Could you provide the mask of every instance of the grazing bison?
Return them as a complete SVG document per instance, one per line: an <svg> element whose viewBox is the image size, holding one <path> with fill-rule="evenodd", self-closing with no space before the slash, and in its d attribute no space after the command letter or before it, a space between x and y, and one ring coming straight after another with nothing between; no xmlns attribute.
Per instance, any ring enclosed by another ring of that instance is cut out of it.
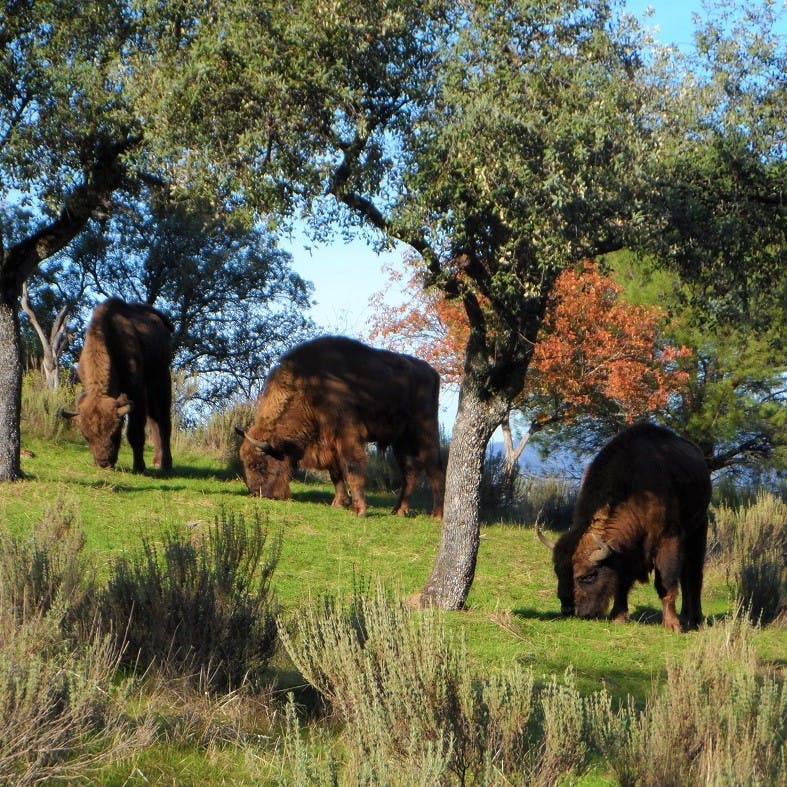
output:
<svg viewBox="0 0 787 787"><path fill-rule="evenodd" d="M76 409L61 411L65 417L76 418L80 430L90 446L96 464L103 468L114 467L118 454L124 415L128 416L127 437L133 452L133 472L145 471L144 450L146 420L150 424L154 450L153 464L168 472L173 467L170 446L171 422L171 380L170 376L172 324L165 314L149 306L110 298L96 308L86 333L84 344L78 363L78 374L85 390L77 400Z"/></svg>
<svg viewBox="0 0 787 787"><path fill-rule="evenodd" d="M328 470L335 487L334 507L352 504L353 512L362 516L367 508L364 493L366 461L365 443L375 442L382 447L391 446L402 475L401 493L393 512L404 515L409 509L409 498L423 469L430 482L433 495L432 517L442 517L444 490L444 474L440 457L438 418L439 375L428 363L411 356L373 348L345 337L323 337L301 344L283 356L271 373L258 401L255 420L248 430L235 429L244 439L239 452L250 493L276 499L288 499L290 478L297 465Z"/></svg>
<svg viewBox="0 0 787 787"><path fill-rule="evenodd" d="M667 629L681 630L675 607L679 583L682 594L682 615L688 627L695 627L702 621L701 598L711 485L709 471L699 447L662 427L644 423L626 429L606 444L586 469L575 507L572 527L554 545L539 531L539 538L553 549L553 561L558 580L558 593L563 614L584 617L603 617L612 598L611 619L624 622L628 614L628 592L635 581L646 582L650 571L655 569L655 586L663 606L663 624Z"/></svg>

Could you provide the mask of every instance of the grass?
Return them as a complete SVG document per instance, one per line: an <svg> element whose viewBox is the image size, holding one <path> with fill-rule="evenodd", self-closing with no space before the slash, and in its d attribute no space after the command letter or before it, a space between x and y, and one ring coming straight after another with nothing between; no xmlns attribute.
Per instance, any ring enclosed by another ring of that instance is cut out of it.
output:
<svg viewBox="0 0 787 787"><path fill-rule="evenodd" d="M87 539L87 550L95 556L100 578L114 556L139 548L143 538L156 538L163 528L191 525L207 528L220 510L243 514L249 522L257 511L271 530L282 532L282 551L272 586L285 613L323 595L350 596L358 583L382 583L405 595L417 592L429 577L440 536L440 525L423 514L403 519L389 514L394 494L370 493L370 512L364 519L330 507L332 488L294 483L292 501L252 499L241 480L231 475L216 459L195 453L176 455L173 475L162 478L155 470L143 475L130 474L131 454L124 442L117 470L107 472L95 467L85 444L63 436L56 443L25 437L22 446L34 455L22 457L25 482L0 486L0 516L16 533L32 528L55 499L75 509ZM560 617L550 559L530 528L498 524L483 526L475 580L464 612L448 616L448 627L464 633L470 658L490 667L517 663L531 665L542 674L561 673L569 663L574 665L579 685L587 690L605 684L614 695L629 693L642 700L664 673L664 656L679 653L693 635L674 637L660 626L660 604L651 583L634 587L629 601L636 623L622 626L603 621L564 620ZM723 569L708 566L703 609L711 618L723 615L730 609L730 592ZM787 635L782 629L765 630L758 639L759 653L768 660L779 660L787 648Z"/></svg>
<svg viewBox="0 0 787 787"><path fill-rule="evenodd" d="M75 511L100 580L105 580L114 557L138 551L144 540L162 539L164 530L207 531L220 511L242 516L250 523L257 513L270 530L282 535L282 551L271 585L287 621L326 595L350 601L358 587L374 588L379 582L397 596L416 593L429 577L440 536L440 525L426 515L426 500L416 505L421 514L403 519L389 514L395 494L369 493L370 512L364 519L328 506L334 494L330 485L293 483L293 500L274 501L251 498L241 480L218 459L203 452L179 450L170 478L151 471L144 475L130 474L131 454L124 442L117 471L103 471L94 466L86 444L66 432L49 441L23 435L22 483L0 485L0 518L14 534L28 533L53 505ZM656 688L665 684L668 664L679 659L705 635L702 631L679 636L661 628L659 603L652 584L636 586L629 597L634 620L628 625L560 618L551 561L530 526L483 525L475 580L464 612L444 615L446 632L462 641L468 670L482 674L518 667L530 668L541 686L573 667L573 678L583 695L605 687L617 703L625 704L630 696L641 709ZM182 730L146 749L133 760L102 773L102 783L263 784L279 782L276 745L263 736L253 745L241 739L204 745ZM703 607L712 622L722 619L732 608L727 568L712 562L707 566ZM787 628L772 626L756 631L753 648L769 669L783 672L787 666ZM275 661L282 691L298 679L282 652ZM220 708L190 710L196 719L208 713L207 728L214 729ZM160 717L167 718L165 698Z"/></svg>

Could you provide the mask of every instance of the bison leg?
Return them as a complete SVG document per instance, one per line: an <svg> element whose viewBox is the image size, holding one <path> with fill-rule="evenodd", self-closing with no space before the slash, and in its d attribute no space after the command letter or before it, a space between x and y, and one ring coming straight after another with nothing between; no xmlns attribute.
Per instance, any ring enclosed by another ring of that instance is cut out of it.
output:
<svg viewBox="0 0 787 787"><path fill-rule="evenodd" d="M148 423L150 430L151 437L154 447L153 466L160 467L163 471L168 472L172 470L172 458L170 448L170 427L169 423L160 423L152 418L148 418Z"/></svg>
<svg viewBox="0 0 787 787"><path fill-rule="evenodd" d="M703 580L703 571L706 548L708 523L707 514L704 514L702 524L684 539L684 558L681 572L682 616L688 628L697 628L703 621L703 616L701 604L701 595Z"/></svg>
<svg viewBox="0 0 787 787"><path fill-rule="evenodd" d="M680 542L676 536L663 541L656 556L655 563L655 587L662 602L664 627L679 632L681 628L676 609L679 579L681 574L681 563Z"/></svg>
<svg viewBox="0 0 787 787"><path fill-rule="evenodd" d="M367 506L365 498L365 480L366 462L365 447L363 443L344 444L341 454L342 459L341 464L343 478L348 487L352 498L351 509L359 516L364 516L367 510Z"/></svg>
<svg viewBox="0 0 787 787"><path fill-rule="evenodd" d="M400 492L398 499L392 510L392 513L402 516L406 515L410 507L410 498L417 484L421 471L421 466L417 458L400 446L394 446L394 455L400 470L401 478L402 476Z"/></svg>
<svg viewBox="0 0 787 787"><path fill-rule="evenodd" d="M133 459L132 472L137 473L142 473L146 470L144 459L145 431L146 415L135 409L128 415L127 434L127 439L132 449Z"/></svg>
<svg viewBox="0 0 787 787"><path fill-rule="evenodd" d="M436 519L442 519L443 514L445 487L445 473L438 453L436 457L425 463L426 472L431 486L433 498L433 506L431 516Z"/></svg>
<svg viewBox="0 0 787 787"><path fill-rule="evenodd" d="M618 578L618 585L615 592L613 607L610 614L610 619L616 622L627 622L629 617L628 600L628 595L633 584L633 579L629 579L622 581Z"/></svg>
<svg viewBox="0 0 787 787"><path fill-rule="evenodd" d="M335 487L335 496L331 504L334 507L340 507L345 508L350 505L350 499L345 482L340 469L335 466L329 467L329 473L331 480Z"/></svg>

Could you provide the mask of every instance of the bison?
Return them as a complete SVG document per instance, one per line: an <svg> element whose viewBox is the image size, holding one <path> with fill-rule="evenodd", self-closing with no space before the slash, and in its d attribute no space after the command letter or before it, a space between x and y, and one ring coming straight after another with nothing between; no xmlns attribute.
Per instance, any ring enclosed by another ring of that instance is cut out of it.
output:
<svg viewBox="0 0 787 787"><path fill-rule="evenodd" d="M364 492L367 442L375 442L381 447L391 446L402 475L401 491L393 512L404 516L409 508L409 499L422 470L426 472L433 494L432 516L442 518L445 478L440 455L438 416L439 375L429 364L412 356L376 349L345 337L326 336L305 342L285 354L272 371L258 400L255 420L247 430L235 429L244 439L239 450L247 486L252 494L275 499L289 499L291 475L297 466L327 470L335 487L334 506L349 506L360 516L367 510Z"/></svg>
<svg viewBox="0 0 787 787"><path fill-rule="evenodd" d="M145 471L144 453L145 427L149 422L154 448L153 464L168 472L173 467L170 447L172 390L170 373L172 324L165 314L149 306L138 303L127 303L117 298L109 298L96 308L86 332L84 344L78 363L78 374L84 390L77 401L75 409L60 411L64 417L75 418L82 434L88 442L96 464L103 468L114 467L117 460L124 416L128 416L127 437L133 452L133 472L138 473Z"/></svg>
<svg viewBox="0 0 787 787"><path fill-rule="evenodd" d="M622 622L628 618L628 594L635 581L646 582L650 571L655 569L655 587L662 602L664 627L680 632L680 624L675 607L679 584L682 592L682 617L688 627L695 627L702 622L701 594L711 491L710 473L702 453L696 445L665 428L643 422L620 433L603 447L585 472L574 510L572 527L553 544L538 530L540 539L553 549L553 561L558 580L558 594L563 614L584 617L603 617L612 598L611 619Z"/></svg>

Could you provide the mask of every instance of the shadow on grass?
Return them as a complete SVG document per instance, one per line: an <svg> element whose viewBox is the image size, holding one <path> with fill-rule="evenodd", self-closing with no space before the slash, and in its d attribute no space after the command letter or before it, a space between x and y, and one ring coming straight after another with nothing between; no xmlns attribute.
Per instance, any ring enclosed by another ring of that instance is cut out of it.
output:
<svg viewBox="0 0 787 787"><path fill-rule="evenodd" d="M530 608L524 608L520 607L512 609L512 614L516 617L525 620L552 621L564 620L566 619L559 611L547 612Z"/></svg>
<svg viewBox="0 0 787 787"><path fill-rule="evenodd" d="M661 625L662 621L662 614L660 610L646 606L639 606L629 614L629 622L646 625ZM513 615L524 620L555 621L564 620L568 620L570 616L564 616L558 611L550 612L546 612L529 608L516 608L511 611ZM610 622L608 618L598 618L597 622ZM587 619L591 622L594 619Z"/></svg>

